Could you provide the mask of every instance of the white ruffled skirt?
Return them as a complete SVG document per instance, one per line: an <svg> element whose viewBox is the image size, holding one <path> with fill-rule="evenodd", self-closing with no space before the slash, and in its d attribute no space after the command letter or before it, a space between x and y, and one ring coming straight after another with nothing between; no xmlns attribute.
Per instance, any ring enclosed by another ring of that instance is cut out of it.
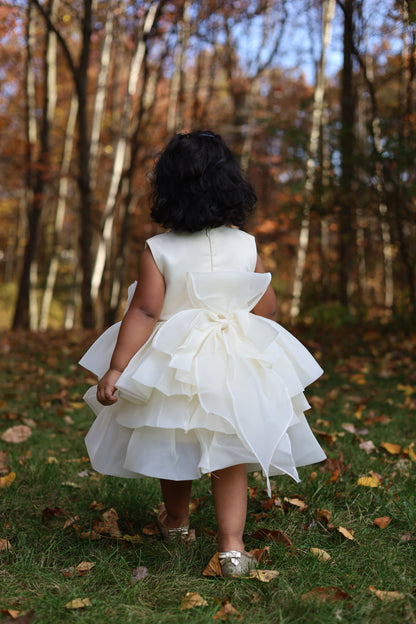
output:
<svg viewBox="0 0 416 624"><path fill-rule="evenodd" d="M148 341L133 357L117 382L118 402L105 408L96 400L96 386L89 389L84 398L97 417L86 437L86 444L93 468L101 473L123 477L149 476L175 480L195 479L203 474L241 463L246 464L248 471L261 470L267 478L270 493L269 476L287 474L299 482L297 467L321 461L326 457L305 419L304 412L310 407L303 394L304 388L318 378L323 372L314 358L296 338L278 324L250 312L264 293L270 281L270 274L219 272L213 273L191 273L187 275L188 294L193 307L176 313L167 320L158 322ZM109 328L81 358L80 364L100 377L107 371L118 334L119 323ZM134 291L133 284L129 290L129 301Z"/></svg>

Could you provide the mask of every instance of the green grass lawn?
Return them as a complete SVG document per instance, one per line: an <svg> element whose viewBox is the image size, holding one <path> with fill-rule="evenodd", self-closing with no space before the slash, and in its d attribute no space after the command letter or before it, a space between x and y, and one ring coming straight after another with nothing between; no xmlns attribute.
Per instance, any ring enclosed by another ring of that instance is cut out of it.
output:
<svg viewBox="0 0 416 624"><path fill-rule="evenodd" d="M346 326L333 333L318 327L298 328L294 333L309 346L325 369L325 375L306 392L313 407L308 418L329 458L328 462L300 469L302 481L299 485L288 478L274 478L273 500L268 500L263 477L251 474L246 543L248 549L269 547L269 561L261 563L260 568L278 571L278 576L268 583L255 579L229 579L202 577L202 572L216 549L214 513L208 476L194 483L191 525L196 531L196 542L165 543L154 530L155 510L161 498L157 480L123 480L96 474L90 469L83 440L93 417L80 398L89 384L88 374L75 364L94 336L86 333L0 334L0 435L19 424L30 428L31 436L19 443L0 441L0 620L42 623L81 622L205 623L226 621L320 624L369 622L373 624L416 623L415 545L416 541L416 438L414 418L416 404L415 333L389 327L367 328ZM181 611L186 592L197 592L208 604ZM64 606L74 599L89 599L90 606L73 610ZM134 568L147 567L147 576L132 583ZM108 510L115 509L118 518L109 534ZM80 576L75 568L84 561L94 565ZM311 549L323 549L331 558L323 562ZM385 529L373 523L384 517ZM237 611L227 615L231 605Z"/></svg>

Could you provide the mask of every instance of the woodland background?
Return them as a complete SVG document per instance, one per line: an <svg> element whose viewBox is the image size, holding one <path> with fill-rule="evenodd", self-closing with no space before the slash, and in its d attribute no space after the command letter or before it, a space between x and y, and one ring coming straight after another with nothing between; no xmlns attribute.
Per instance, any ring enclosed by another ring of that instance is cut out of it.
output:
<svg viewBox="0 0 416 624"><path fill-rule="evenodd" d="M409 0L260 0L216 1L17 0L0 2L1 56L0 79L0 327L40 329L105 326L117 319L128 284L136 278L138 259L144 240L158 231L148 217L149 172L160 149L174 132L200 128L219 132L239 156L259 196L257 212L246 228L255 234L267 269L273 271L281 318L343 323L345 319L408 318L416 311L415 278L416 231L415 136L416 11Z"/></svg>

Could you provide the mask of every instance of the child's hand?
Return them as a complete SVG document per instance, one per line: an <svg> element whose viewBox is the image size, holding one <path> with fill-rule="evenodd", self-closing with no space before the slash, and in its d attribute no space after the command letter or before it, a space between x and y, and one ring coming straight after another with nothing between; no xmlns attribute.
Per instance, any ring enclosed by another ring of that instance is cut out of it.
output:
<svg viewBox="0 0 416 624"><path fill-rule="evenodd" d="M122 372L115 369L110 368L107 372L101 379L98 384L97 389L97 399L102 405L108 406L114 404L118 400L115 395L116 389L115 385Z"/></svg>

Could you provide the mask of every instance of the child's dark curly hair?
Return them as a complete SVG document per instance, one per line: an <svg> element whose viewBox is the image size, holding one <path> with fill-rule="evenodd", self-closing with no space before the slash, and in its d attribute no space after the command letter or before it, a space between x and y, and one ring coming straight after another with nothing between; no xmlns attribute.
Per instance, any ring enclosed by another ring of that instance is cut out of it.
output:
<svg viewBox="0 0 416 624"><path fill-rule="evenodd" d="M257 198L253 188L245 178L237 160L220 136L208 131L195 131L187 134L176 134L168 143L158 160L153 171L152 182L153 189L151 215L152 219L166 228L176 231L194 232L227 224L239 226L243 225L248 214L252 212Z"/></svg>

